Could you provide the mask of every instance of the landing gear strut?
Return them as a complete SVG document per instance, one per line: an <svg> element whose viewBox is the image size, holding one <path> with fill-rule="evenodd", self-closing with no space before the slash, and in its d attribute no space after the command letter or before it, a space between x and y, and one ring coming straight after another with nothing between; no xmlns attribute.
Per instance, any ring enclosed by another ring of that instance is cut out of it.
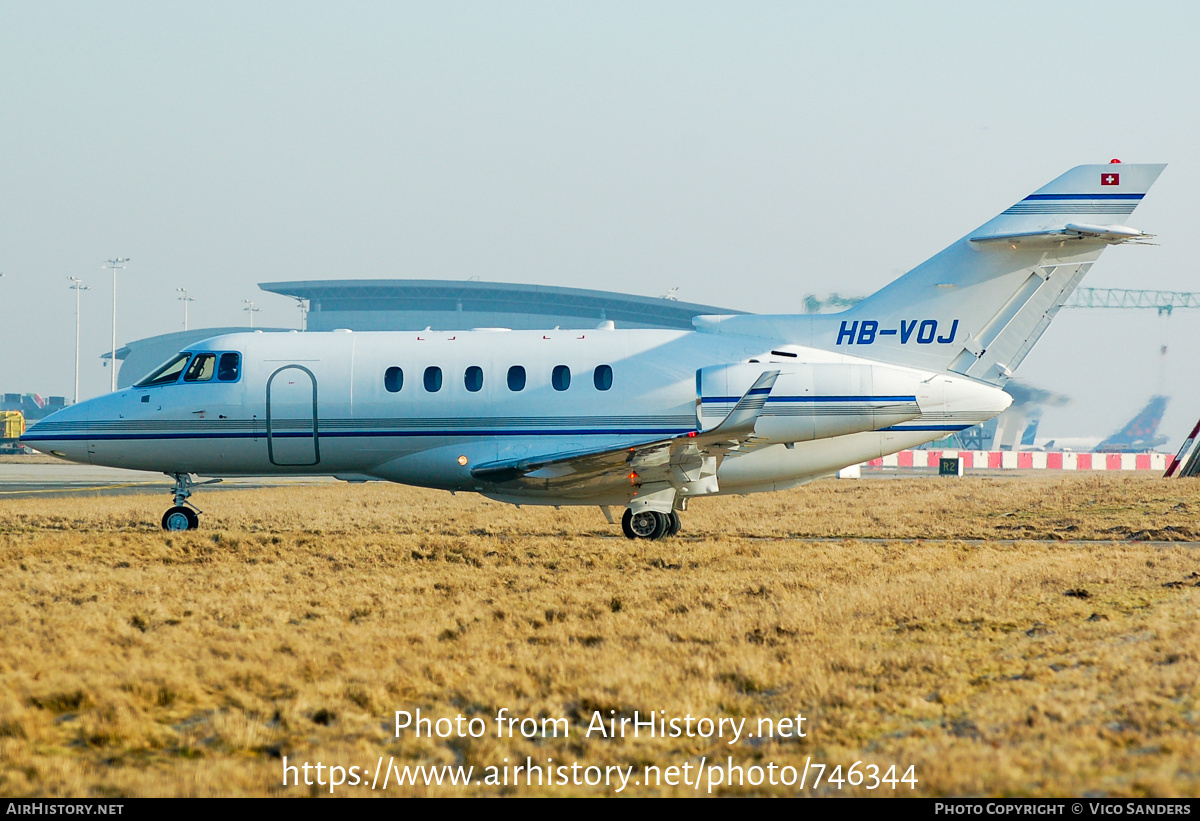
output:
<svg viewBox="0 0 1200 821"><path fill-rule="evenodd" d="M191 495L191 488L200 485L218 483L221 479L213 479L202 482L197 482L193 480L190 474L184 473L167 474L175 480L174 495L174 505L164 515L161 522L163 530L172 531L196 530L199 525L198 514L202 512L197 509L187 501Z"/></svg>
<svg viewBox="0 0 1200 821"><path fill-rule="evenodd" d="M622 519L622 528L625 536L630 539L636 538L654 540L667 536L675 536L681 528L681 520L677 512L673 510L668 513L644 509L635 514L631 509L626 509Z"/></svg>

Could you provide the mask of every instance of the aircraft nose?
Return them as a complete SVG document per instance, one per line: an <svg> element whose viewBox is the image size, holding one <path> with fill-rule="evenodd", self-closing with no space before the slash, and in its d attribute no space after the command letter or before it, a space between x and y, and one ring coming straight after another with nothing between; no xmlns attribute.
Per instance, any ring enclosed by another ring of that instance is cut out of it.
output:
<svg viewBox="0 0 1200 821"><path fill-rule="evenodd" d="M90 414L90 401L86 401L65 408L47 416L28 427L25 433L20 439L20 443L41 452L82 463L89 463L87 428Z"/></svg>

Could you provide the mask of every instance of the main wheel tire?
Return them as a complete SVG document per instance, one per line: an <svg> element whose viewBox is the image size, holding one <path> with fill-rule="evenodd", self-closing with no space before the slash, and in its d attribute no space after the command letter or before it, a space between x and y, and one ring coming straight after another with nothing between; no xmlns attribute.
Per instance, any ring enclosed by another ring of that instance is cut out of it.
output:
<svg viewBox="0 0 1200 821"><path fill-rule="evenodd" d="M672 510L669 516L669 524L665 535L671 537L676 536L680 531L682 523L678 511Z"/></svg>
<svg viewBox="0 0 1200 821"><path fill-rule="evenodd" d="M162 521L162 529L169 531L181 531L198 529L198 517L194 511L189 508L181 506L177 506L169 509L164 515Z"/></svg>
<svg viewBox="0 0 1200 821"><path fill-rule="evenodd" d="M621 523L623 532L626 538L631 539L631 540L637 538L637 534L633 530L631 526L632 515L632 510L627 508L624 512Z"/></svg>
<svg viewBox="0 0 1200 821"><path fill-rule="evenodd" d="M649 510L643 510L630 516L630 529L637 538L652 540L660 539L668 529L669 519L665 514Z"/></svg>

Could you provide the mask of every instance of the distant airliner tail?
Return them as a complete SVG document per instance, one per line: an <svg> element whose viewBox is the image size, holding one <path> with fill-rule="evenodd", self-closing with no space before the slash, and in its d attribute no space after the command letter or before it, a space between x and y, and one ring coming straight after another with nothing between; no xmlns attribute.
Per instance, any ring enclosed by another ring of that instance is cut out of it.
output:
<svg viewBox="0 0 1200 821"><path fill-rule="evenodd" d="M1151 397L1147 405L1119 431L1099 443L1094 450L1098 452L1116 452L1128 450L1148 450L1166 442L1167 437L1157 432L1162 420L1169 398L1160 394Z"/></svg>
<svg viewBox="0 0 1200 821"><path fill-rule="evenodd" d="M1103 250L1110 245L1148 241L1152 236L1123 224L1165 167L1160 164L1113 164L1076 166L855 306L838 314L810 316L772 316L696 317L695 326L705 332L749 334L931 370L956 372L998 385L1005 384Z"/></svg>

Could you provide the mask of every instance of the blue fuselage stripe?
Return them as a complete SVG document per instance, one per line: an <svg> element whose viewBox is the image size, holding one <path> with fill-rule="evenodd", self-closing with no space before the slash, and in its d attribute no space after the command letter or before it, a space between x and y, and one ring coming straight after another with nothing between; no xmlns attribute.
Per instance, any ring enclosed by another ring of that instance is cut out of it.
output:
<svg viewBox="0 0 1200 821"><path fill-rule="evenodd" d="M916 402L916 396L907 396L773 396L768 398L768 403L793 402ZM739 401L742 397L729 397L701 397L701 403L723 403Z"/></svg>
<svg viewBox="0 0 1200 821"><path fill-rule="evenodd" d="M575 429L496 430L390 431L317 431L315 435L319 439L340 438L485 436L604 435L677 435L694 431L694 427L684 428ZM268 439L267 433L231 433L181 433L127 434L115 433L44 435L23 436L21 441L30 442L121 440L244 439ZM294 438L314 438L313 432L274 432L269 436L273 439Z"/></svg>

